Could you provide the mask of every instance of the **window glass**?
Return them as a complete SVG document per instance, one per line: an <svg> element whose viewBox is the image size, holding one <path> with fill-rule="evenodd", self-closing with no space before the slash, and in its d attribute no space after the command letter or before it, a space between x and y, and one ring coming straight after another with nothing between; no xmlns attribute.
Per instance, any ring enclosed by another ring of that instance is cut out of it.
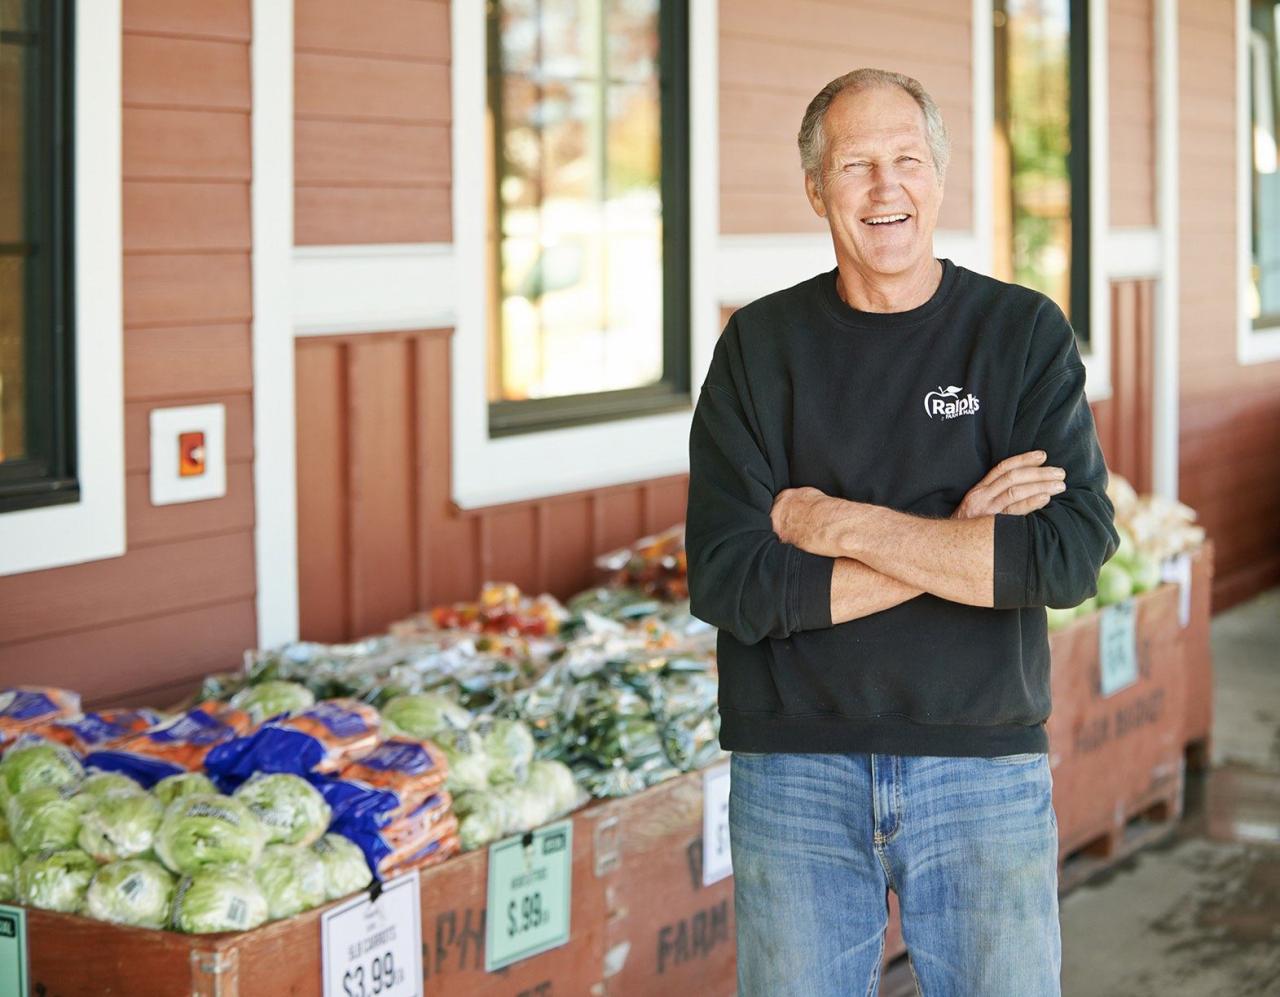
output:
<svg viewBox="0 0 1280 997"><path fill-rule="evenodd" d="M1252 0L1250 14L1249 61L1251 133L1252 210L1251 227L1251 264L1249 276L1249 308L1255 327L1280 327L1280 172L1277 168L1277 136L1280 131L1280 4L1274 0Z"/></svg>

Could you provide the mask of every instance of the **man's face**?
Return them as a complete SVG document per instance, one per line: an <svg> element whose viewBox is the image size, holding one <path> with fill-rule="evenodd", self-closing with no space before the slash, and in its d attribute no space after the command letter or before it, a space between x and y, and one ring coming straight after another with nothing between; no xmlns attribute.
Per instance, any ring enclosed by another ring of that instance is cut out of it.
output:
<svg viewBox="0 0 1280 997"><path fill-rule="evenodd" d="M839 261L869 276L900 274L933 259L932 237L943 193L927 141L924 114L914 99L900 87L888 86L840 94L828 108L823 122L825 141L822 190L806 175L806 192L815 211L829 222ZM902 217L906 219L880 222L874 220Z"/></svg>

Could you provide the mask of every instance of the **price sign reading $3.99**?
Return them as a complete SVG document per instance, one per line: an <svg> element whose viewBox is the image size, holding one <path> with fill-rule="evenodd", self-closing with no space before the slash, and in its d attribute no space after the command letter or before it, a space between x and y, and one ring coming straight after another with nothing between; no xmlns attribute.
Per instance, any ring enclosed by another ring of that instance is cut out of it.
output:
<svg viewBox="0 0 1280 997"><path fill-rule="evenodd" d="M572 865L572 820L566 820L529 833L498 842L490 846L486 946L486 970L491 971L568 942Z"/></svg>
<svg viewBox="0 0 1280 997"><path fill-rule="evenodd" d="M420 890L418 872L414 871L386 882L376 901L362 894L321 916L324 997L421 997L423 987Z"/></svg>

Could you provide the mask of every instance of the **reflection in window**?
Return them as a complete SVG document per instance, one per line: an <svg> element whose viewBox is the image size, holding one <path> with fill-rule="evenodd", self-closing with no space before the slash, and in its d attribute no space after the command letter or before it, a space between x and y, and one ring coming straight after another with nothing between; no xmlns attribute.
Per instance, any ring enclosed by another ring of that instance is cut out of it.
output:
<svg viewBox="0 0 1280 997"><path fill-rule="evenodd" d="M1249 308L1254 327L1280 327L1280 173L1277 169L1277 140L1280 100L1280 3L1275 0L1251 0L1249 44L1250 81L1252 193L1251 257Z"/></svg>
<svg viewBox="0 0 1280 997"><path fill-rule="evenodd" d="M663 89L659 78L660 0L489 0L489 105L494 137L492 286L496 292L490 344L489 401L499 403L638 389L662 384L665 370L664 299L664 219Z"/></svg>
<svg viewBox="0 0 1280 997"><path fill-rule="evenodd" d="M995 113L994 155L995 207L994 272L997 277L1037 289L1059 303L1082 339L1087 339L1088 287L1087 39L1084 0L994 0Z"/></svg>

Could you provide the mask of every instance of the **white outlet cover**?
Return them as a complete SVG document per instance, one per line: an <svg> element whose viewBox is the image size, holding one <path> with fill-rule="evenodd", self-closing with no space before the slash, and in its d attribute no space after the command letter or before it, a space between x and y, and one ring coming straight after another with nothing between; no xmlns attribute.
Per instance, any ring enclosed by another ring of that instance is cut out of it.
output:
<svg viewBox="0 0 1280 997"><path fill-rule="evenodd" d="M152 409L150 414L151 468L151 505L163 505L219 498L226 495L225 405L221 404ZM179 475L179 435L191 432L204 432L205 470L203 474L184 478Z"/></svg>

